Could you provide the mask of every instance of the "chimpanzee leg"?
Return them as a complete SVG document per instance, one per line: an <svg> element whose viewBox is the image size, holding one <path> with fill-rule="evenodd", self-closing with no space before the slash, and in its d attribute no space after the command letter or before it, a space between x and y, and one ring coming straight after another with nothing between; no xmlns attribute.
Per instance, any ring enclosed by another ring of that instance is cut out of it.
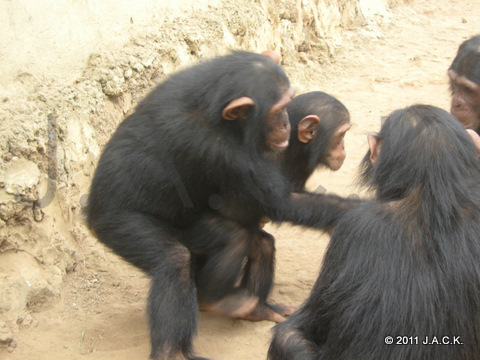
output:
<svg viewBox="0 0 480 360"><path fill-rule="evenodd" d="M235 287L240 277L243 264L249 250L251 236L249 231L235 222L219 216L210 215L198 221L186 231L183 237L183 243L194 253L196 260L195 277L200 305L202 309L219 313L223 315L234 317L242 317L251 312L258 302L258 297L249 294L244 290Z"/></svg>
<svg viewBox="0 0 480 360"><path fill-rule="evenodd" d="M150 321L152 351L150 356L156 360L185 359L198 359L192 356L192 340L197 328L198 305L194 283L191 277L190 251L180 244L175 244L168 250L169 254L163 263L159 263L157 267L149 272L152 278L150 293L148 301L148 310Z"/></svg>
<svg viewBox="0 0 480 360"><path fill-rule="evenodd" d="M92 225L99 239L109 246L118 254L133 264L147 272L151 278L151 288L148 303L151 343L151 358L157 360L176 359L201 359L193 356L192 340L196 332L198 312L196 291L191 272L191 262L189 250L178 241L174 230L153 217L137 213L110 214L108 219L98 220Z"/></svg>
<svg viewBox="0 0 480 360"><path fill-rule="evenodd" d="M247 289L250 293L255 294L259 297L259 302L265 302L270 294L273 284L273 280L275 257L275 240L272 235L263 230L259 230L252 238L252 245L248 260L245 266L241 286Z"/></svg>
<svg viewBox="0 0 480 360"><path fill-rule="evenodd" d="M267 300L273 286L275 259L275 240L272 235L263 230L259 230L253 237L248 260L244 268L244 272L241 284L242 288L246 289L248 293L259 297L259 303L253 312L244 318L253 321L268 320L278 322L285 320L284 316L291 315L295 309L294 307L275 304L269 304Z"/></svg>

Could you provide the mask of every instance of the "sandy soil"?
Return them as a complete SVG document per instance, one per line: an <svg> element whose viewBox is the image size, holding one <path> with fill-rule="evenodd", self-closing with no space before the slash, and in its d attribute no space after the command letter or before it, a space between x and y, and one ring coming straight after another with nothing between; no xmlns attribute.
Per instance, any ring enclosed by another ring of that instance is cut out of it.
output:
<svg viewBox="0 0 480 360"><path fill-rule="evenodd" d="M360 30L346 32L347 42L332 63L320 65L313 72L300 66L286 69L298 93L314 90L323 90L336 96L349 108L354 125L346 137L347 159L342 169L335 173L320 171L311 178L307 187L313 190L322 187L328 191L344 195L361 194L354 186L357 167L366 150L366 133L379 129L381 118L395 109L415 103L428 103L448 109L449 101L446 71L461 41L477 33L480 20L480 0L440 0L436 2L422 0L414 2L409 8L393 9L390 17L383 20L381 26L367 26ZM147 359L149 352L149 338L144 308L148 289L148 279L141 273L128 265L104 248L100 258L97 251L68 276L62 300L50 310L37 313L28 321L32 324L18 334L16 347L12 353L2 352L0 358L6 360L28 359L47 360ZM275 288L272 295L272 300L299 306L306 297L317 275L329 237L318 232L285 225L280 227L267 225L267 229L277 238L277 256ZM198 354L219 360L265 359L272 323L268 322L253 323L222 318L204 313L200 315L199 334L194 343Z"/></svg>

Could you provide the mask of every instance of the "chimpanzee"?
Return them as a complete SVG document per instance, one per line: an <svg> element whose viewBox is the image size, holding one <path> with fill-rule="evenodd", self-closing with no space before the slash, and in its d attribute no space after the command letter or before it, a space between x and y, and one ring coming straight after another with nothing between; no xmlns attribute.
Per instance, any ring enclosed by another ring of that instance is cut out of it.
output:
<svg viewBox="0 0 480 360"><path fill-rule="evenodd" d="M322 165L334 171L338 170L342 166L346 156L344 144L344 136L351 126L349 113L346 107L337 99L330 95L320 91L315 91L300 95L294 98L287 108L292 129L290 137L290 144L284 153L282 160L282 171L287 178L294 186L295 191L303 191L306 182L316 168Z"/></svg>
<svg viewBox="0 0 480 360"><path fill-rule="evenodd" d="M466 128L474 130L480 134L480 34L463 42L459 48L457 54L450 67L448 73L450 79L451 99L451 111Z"/></svg>
<svg viewBox="0 0 480 360"><path fill-rule="evenodd" d="M334 171L338 170L342 165L346 155L344 145L344 135L351 128L349 112L343 104L333 97L323 92L317 91L296 96L287 107L290 122L292 129L288 148L275 159L281 167L282 172L292 186L292 191L299 193L305 193L305 183L317 167L324 166ZM284 306L268 304L266 300L273 285L274 257L275 250L274 243L274 238L263 230L260 230L259 236L263 240L263 244L269 244L268 259L263 260L265 270L269 263L268 272L272 274L269 278L270 282L262 287L264 291L259 304L254 312L248 316L251 320L255 320L254 316L262 309L262 302L266 304L263 308L262 315L256 317L265 318L278 322L285 320L285 316L291 315L297 308L290 306ZM267 222L268 218L262 221Z"/></svg>
<svg viewBox="0 0 480 360"><path fill-rule="evenodd" d="M295 95L286 75L276 63L265 56L237 50L231 54L208 60L172 75L151 92L120 125L107 144L99 160L90 191L87 212L87 223L99 239L118 254L150 275L152 280L148 303L151 343L151 359L200 359L193 354L192 340L197 326L198 306L233 317L248 317L256 308L271 277L263 262L268 259L270 247L259 235L259 220L264 215L275 221L289 221L296 224L328 229L334 226L341 215L356 205L355 201L330 195L310 195L292 196L290 186L277 165L267 159L270 153L287 148L290 129L286 107ZM236 286L246 257L250 260L240 286Z"/></svg>
<svg viewBox="0 0 480 360"><path fill-rule="evenodd" d="M388 117L379 134L369 136L370 149L362 163L362 179L364 184L375 190L376 200L362 204L344 216L335 227L319 276L309 297L297 312L274 328L274 336L267 355L269 360L357 360L453 360L480 359L480 210L480 166L476 150L466 131L452 115L441 109L426 105L415 105L394 112Z"/></svg>

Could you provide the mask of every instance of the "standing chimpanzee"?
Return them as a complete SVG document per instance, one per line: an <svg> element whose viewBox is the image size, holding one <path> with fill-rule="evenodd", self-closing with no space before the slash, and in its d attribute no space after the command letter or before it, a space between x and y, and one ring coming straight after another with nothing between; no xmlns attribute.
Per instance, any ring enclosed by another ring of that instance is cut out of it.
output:
<svg viewBox="0 0 480 360"><path fill-rule="evenodd" d="M272 274L262 261L268 260L270 246L257 244L260 219L264 214L275 221L290 221L296 224L324 228L333 228L339 217L357 203L331 195L313 195L291 196L289 185L277 166L266 159L269 153L284 149L288 144L290 129L286 107L295 95L284 72L276 63L265 56L246 52L235 52L227 56L215 58L174 74L152 91L120 125L107 144L99 161L91 187L87 212L87 223L100 240L125 259L148 273L152 280L148 303L151 341L151 357L155 359L200 359L193 355L192 341L197 325L197 293L200 307L234 317L247 317L255 309ZM257 250L258 256L249 258L250 271L244 275L242 286L236 287L245 258Z"/></svg>
<svg viewBox="0 0 480 360"><path fill-rule="evenodd" d="M480 222L480 166L474 145L459 122L446 111L427 105L416 105L392 113L385 122L379 134L369 136L370 151L362 162L363 182L376 191L376 201L364 203L343 217L334 230L319 276L309 297L299 310L288 319L274 328L274 335L268 356L269 360L381 360L480 360Z"/></svg>
<svg viewBox="0 0 480 360"><path fill-rule="evenodd" d="M451 99L451 113L456 116L461 123L468 129L471 129L480 134L480 34L463 42L459 48L457 54L450 67L448 73L450 79Z"/></svg>
<svg viewBox="0 0 480 360"><path fill-rule="evenodd" d="M290 137L290 145L283 154L282 163L282 171L289 181L294 185L295 191L304 191L305 183L317 167L324 166L334 171L338 170L342 166L346 156L344 144L344 136L351 126L349 113L346 107L337 99L323 92L315 91L300 95L294 98L287 108L292 129Z"/></svg>

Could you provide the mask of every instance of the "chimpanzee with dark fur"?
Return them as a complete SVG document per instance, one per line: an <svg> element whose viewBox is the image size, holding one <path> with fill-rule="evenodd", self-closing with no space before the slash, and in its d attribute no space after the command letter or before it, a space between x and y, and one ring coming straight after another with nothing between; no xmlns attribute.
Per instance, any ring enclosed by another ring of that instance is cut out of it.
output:
<svg viewBox="0 0 480 360"><path fill-rule="evenodd" d="M349 113L346 107L337 99L330 95L320 91L315 91L300 95L294 98L287 108L292 129L290 137L290 144L283 154L282 161L282 171L287 178L294 186L295 191L304 191L306 181L319 166L324 166L335 172L342 166L346 156L344 142L344 136L351 126Z"/></svg>
<svg viewBox="0 0 480 360"><path fill-rule="evenodd" d="M363 182L376 191L376 200L362 204L341 219L334 231L318 278L309 297L299 310L285 321L274 328L274 335L268 354L269 360L380 360L480 360L480 230L480 165L475 147L464 128L452 115L440 109L424 105L416 105L392 113L383 125L380 134L369 136L370 151L363 161Z"/></svg>
<svg viewBox="0 0 480 360"><path fill-rule="evenodd" d="M468 129L471 129L480 134L480 34L463 42L459 48L457 54L450 67L448 73L450 79L451 101L451 113L456 116L461 123Z"/></svg>
<svg viewBox="0 0 480 360"><path fill-rule="evenodd" d="M91 187L87 212L88 224L100 240L125 259L148 273L152 280L148 303L151 340L151 357L155 359L200 359L193 355L192 340L197 328L198 302L202 308L233 317L248 317L260 303L265 284L269 282L272 274L263 271L263 261L268 259L270 247L257 245L260 218L265 215L276 221L286 221L319 228L331 228L354 203L334 196L318 195L290 196L290 186L276 165L266 159L269 153L281 150L287 146L290 129L286 107L295 94L284 72L276 63L265 56L246 52L235 52L230 55L209 60L173 75L152 91L120 125L106 146L99 161ZM241 286L236 287L245 258L249 258L249 270L245 273Z"/></svg>

